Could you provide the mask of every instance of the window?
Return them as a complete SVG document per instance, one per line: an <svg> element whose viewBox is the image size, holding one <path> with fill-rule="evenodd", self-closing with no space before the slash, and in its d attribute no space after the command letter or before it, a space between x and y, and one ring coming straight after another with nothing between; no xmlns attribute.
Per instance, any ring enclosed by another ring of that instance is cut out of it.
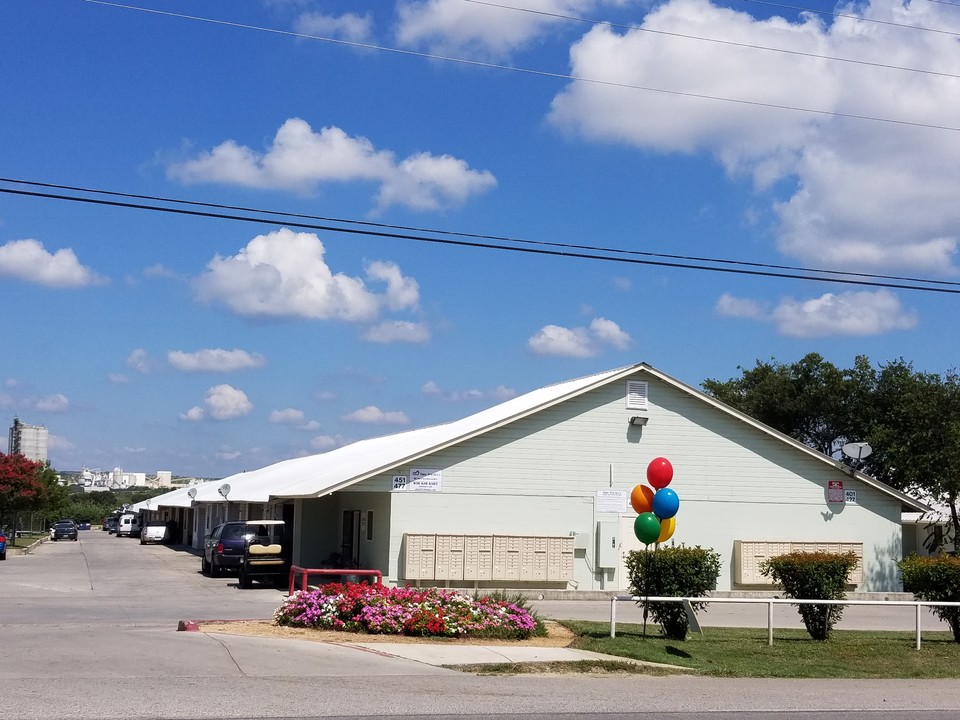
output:
<svg viewBox="0 0 960 720"><path fill-rule="evenodd" d="M366 513L366 541L373 541L373 516L374 514L372 510L368 510Z"/></svg>

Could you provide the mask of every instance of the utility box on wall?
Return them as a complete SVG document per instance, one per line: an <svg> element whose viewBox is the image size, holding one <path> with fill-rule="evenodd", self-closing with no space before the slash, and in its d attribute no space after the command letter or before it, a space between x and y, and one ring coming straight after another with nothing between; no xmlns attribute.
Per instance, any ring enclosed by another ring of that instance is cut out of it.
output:
<svg viewBox="0 0 960 720"><path fill-rule="evenodd" d="M620 565L620 529L619 522L604 521L597 524L597 568L614 569Z"/></svg>

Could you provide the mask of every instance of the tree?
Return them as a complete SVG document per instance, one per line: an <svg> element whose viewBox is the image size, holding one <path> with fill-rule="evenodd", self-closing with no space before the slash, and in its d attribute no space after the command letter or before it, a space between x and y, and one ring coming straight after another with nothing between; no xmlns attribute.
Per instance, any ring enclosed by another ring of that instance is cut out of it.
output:
<svg viewBox="0 0 960 720"><path fill-rule="evenodd" d="M44 465L18 454L10 455L0 453L0 525L4 518L12 516L16 525L16 517L22 512L27 511L36 505L46 492L46 487L41 476ZM14 531L14 544L16 535Z"/></svg>
<svg viewBox="0 0 960 720"><path fill-rule="evenodd" d="M950 515L953 539L960 538L960 516L957 509L960 496L960 377L955 370L943 375L915 372L910 364L900 361L885 366L880 373L875 394L876 414L866 437L879 456L870 467L875 477L898 489L918 495L929 502L946 506Z"/></svg>
<svg viewBox="0 0 960 720"><path fill-rule="evenodd" d="M791 365L757 361L756 368L741 371L743 376L726 381L705 380L702 387L717 399L826 454L847 463L894 488L948 508L952 531L945 539L960 538L960 376L955 369L941 374L918 372L902 358L874 368L866 357L858 356L852 368L840 370L813 352ZM861 461L839 456L839 448L847 441L865 441L871 446L873 453Z"/></svg>
<svg viewBox="0 0 960 720"><path fill-rule="evenodd" d="M870 391L874 384L875 373L866 357L857 357L853 369L839 369L817 353L810 353L796 363L785 365L775 361L765 362L758 361L753 369L738 368L742 373L742 377L723 381L708 379L701 384L707 393L727 404L827 455L834 455L847 440L859 440Z"/></svg>

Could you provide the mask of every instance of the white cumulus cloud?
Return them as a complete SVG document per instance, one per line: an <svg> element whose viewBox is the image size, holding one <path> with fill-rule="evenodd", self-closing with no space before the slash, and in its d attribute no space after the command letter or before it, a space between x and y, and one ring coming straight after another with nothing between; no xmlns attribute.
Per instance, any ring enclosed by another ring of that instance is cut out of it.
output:
<svg viewBox="0 0 960 720"><path fill-rule="evenodd" d="M305 415L303 411L295 408L286 408L286 409L270 411L269 422L279 424L298 424L303 423L305 419Z"/></svg>
<svg viewBox="0 0 960 720"><path fill-rule="evenodd" d="M772 318L781 334L795 337L854 336L876 335L892 331L909 329L917 325L917 316L915 312L905 309L895 295L888 291L868 292L828 293L820 297L802 301L786 298L773 312Z"/></svg>
<svg viewBox="0 0 960 720"><path fill-rule="evenodd" d="M64 394L57 394L47 395L35 399L33 406L36 411L47 412L57 413L66 412L69 408L69 400Z"/></svg>
<svg viewBox="0 0 960 720"><path fill-rule="evenodd" d="M382 344L390 344L399 342L414 343L424 343L430 339L430 331L424 324L405 321L389 320L372 327L365 331L362 336L364 340Z"/></svg>
<svg viewBox="0 0 960 720"><path fill-rule="evenodd" d="M207 271L194 281L197 297L203 301L219 301L239 315L254 317L293 317L354 322L371 322L377 320L382 308L394 310L414 308L419 300L418 286L415 280L405 277L395 264L384 262L371 263L367 269L368 280L388 286L383 294L374 293L361 278L333 272L326 263L323 243L315 234L297 233L285 228L253 239L237 255L230 257L217 256L208 263Z"/></svg>
<svg viewBox="0 0 960 720"><path fill-rule="evenodd" d="M245 392L226 384L222 384L210 388L205 392L204 403L205 407L195 406L180 415L181 420L197 422L204 419L207 415L217 420L226 420L233 419L247 415L252 410L253 406Z"/></svg>
<svg viewBox="0 0 960 720"><path fill-rule="evenodd" d="M154 371L154 364L148 352L142 348L137 348L128 355L126 362L127 366L142 374L149 374Z"/></svg>
<svg viewBox="0 0 960 720"><path fill-rule="evenodd" d="M294 26L296 32L303 34L334 38L355 42L363 42L371 39L373 21L371 13L360 15L353 13L348 13L338 16L328 15L318 12L304 12L297 19Z"/></svg>
<svg viewBox="0 0 960 720"><path fill-rule="evenodd" d="M398 163L392 152L376 149L370 140L362 137L352 137L340 128L328 127L316 132L302 119L290 118L280 127L268 149L263 154L230 139L193 159L168 165L168 177L188 184L209 182L302 192L309 192L326 183L362 181L380 183L377 201L381 209L394 205L401 205L418 210L432 210L461 204L474 195L484 193L496 186L496 180L490 172L471 169L465 161L445 155L435 156L429 153L418 153Z"/></svg>
<svg viewBox="0 0 960 720"><path fill-rule="evenodd" d="M311 447L322 452L324 452L345 444L342 438L326 435L319 435L311 439Z"/></svg>
<svg viewBox="0 0 960 720"><path fill-rule="evenodd" d="M903 306L896 295L886 290L837 293L826 293L818 297L806 299L784 298L772 309L763 303L726 294L716 302L715 309L718 315L771 323L781 335L792 337L867 336L914 328L918 321L917 313Z"/></svg>
<svg viewBox="0 0 960 720"><path fill-rule="evenodd" d="M955 78L878 66L936 70L953 76L960 73L955 33L960 30L960 16L954 4L877 1L843 5L843 15L825 23L818 15L803 13L795 23L775 16L762 19L703 0L670 0L652 7L636 30L596 24L570 50L571 74L601 82L572 82L554 98L549 119L559 128L594 141L629 145L647 151L711 154L732 176L751 176L777 219L778 248L785 254L822 267L955 273L960 214L955 190L960 184L960 134L852 119L846 115L952 127L960 113L960 93L953 92ZM946 29L942 32L912 32L900 26ZM853 59L874 65L832 61L828 57ZM804 108L822 112L797 112L773 106ZM741 102L724 102L695 96L730 98ZM688 36L719 40L708 43Z"/></svg>
<svg viewBox="0 0 960 720"><path fill-rule="evenodd" d="M631 339L615 322L602 318L595 318L588 327L568 328L556 325L548 325L543 327L528 340L528 347L534 354L584 358L596 356L607 346L612 346L617 349L624 349L629 346Z"/></svg>
<svg viewBox="0 0 960 720"><path fill-rule="evenodd" d="M204 409L198 406L194 406L179 415L180 419L189 422L199 422L205 417L205 413Z"/></svg>
<svg viewBox="0 0 960 720"><path fill-rule="evenodd" d="M368 406L357 410L342 417L343 421L371 424L387 424L404 425L409 424L410 421L406 414L401 411L384 411L375 406Z"/></svg>
<svg viewBox="0 0 960 720"><path fill-rule="evenodd" d="M494 6L497 4L470 3L459 0L402 0L398 5L397 39L401 44L443 54L454 53L487 59L502 58L529 45L556 26L564 27L571 24L560 15L578 16L602 7L621 5L631 0L525 0L522 4L512 3L532 12L523 12Z"/></svg>
<svg viewBox="0 0 960 720"><path fill-rule="evenodd" d="M474 400L493 399L499 402L516 396L516 391L505 386L501 385L490 391L483 391L478 389L458 390L445 390L436 382L431 380L421 385L421 391L424 395L450 402L454 402Z"/></svg>
<svg viewBox="0 0 960 720"><path fill-rule="evenodd" d="M720 316L750 319L763 319L766 315L766 304L752 299L736 297L727 293L723 293L718 299L715 305L715 310Z"/></svg>
<svg viewBox="0 0 960 720"><path fill-rule="evenodd" d="M11 240L0 247L0 277L9 277L44 286L58 288L73 288L107 284L108 280L91 269L81 264L73 250L68 248L61 249L52 253L46 250L41 242L33 239Z"/></svg>
<svg viewBox="0 0 960 720"><path fill-rule="evenodd" d="M171 366L178 370L185 372L227 372L264 367L266 359L258 353L250 353L241 349L228 350L218 349L205 349L193 352L175 351L168 352L167 359Z"/></svg>

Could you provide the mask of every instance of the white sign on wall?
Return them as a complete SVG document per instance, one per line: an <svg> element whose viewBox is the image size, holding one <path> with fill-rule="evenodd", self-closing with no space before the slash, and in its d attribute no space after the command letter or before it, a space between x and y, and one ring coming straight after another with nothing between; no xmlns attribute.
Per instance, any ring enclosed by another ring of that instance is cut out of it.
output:
<svg viewBox="0 0 960 720"><path fill-rule="evenodd" d="M597 490L595 508L596 512L612 513L616 513L620 514L625 513L627 509L628 495L627 491L619 490Z"/></svg>
<svg viewBox="0 0 960 720"><path fill-rule="evenodd" d="M393 476L393 491L416 492L442 492L442 469L432 469L412 468L408 476L398 475Z"/></svg>
<svg viewBox="0 0 960 720"><path fill-rule="evenodd" d="M845 490L845 504L857 504L857 490Z"/></svg>

